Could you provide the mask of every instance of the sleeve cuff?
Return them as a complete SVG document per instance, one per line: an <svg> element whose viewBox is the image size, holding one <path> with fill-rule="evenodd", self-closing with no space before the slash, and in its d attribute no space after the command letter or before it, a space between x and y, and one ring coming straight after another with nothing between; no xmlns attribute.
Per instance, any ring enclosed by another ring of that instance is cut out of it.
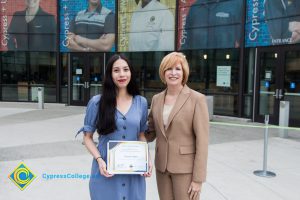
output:
<svg viewBox="0 0 300 200"><path fill-rule="evenodd" d="M97 128L90 126L86 125L84 126L79 130L75 136L76 139L77 135L83 132L84 133L88 133L86 132L90 133L94 133L96 129Z"/></svg>

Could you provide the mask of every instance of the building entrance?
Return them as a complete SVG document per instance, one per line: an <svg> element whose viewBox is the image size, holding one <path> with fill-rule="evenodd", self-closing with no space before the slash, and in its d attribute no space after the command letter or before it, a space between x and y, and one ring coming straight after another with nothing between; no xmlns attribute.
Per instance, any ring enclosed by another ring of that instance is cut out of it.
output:
<svg viewBox="0 0 300 200"><path fill-rule="evenodd" d="M264 122L264 115L268 114L270 117L270 124L278 124L279 120L280 101L289 101L290 105L289 124L291 126L300 126L300 47L290 47L270 48L262 48L258 49L257 60L256 86L255 105L255 121Z"/></svg>
<svg viewBox="0 0 300 200"><path fill-rule="evenodd" d="M104 68L104 54L92 54L72 53L70 57L71 89L71 105L78 105L85 106L90 98L95 95L101 93L102 89L102 83Z"/></svg>

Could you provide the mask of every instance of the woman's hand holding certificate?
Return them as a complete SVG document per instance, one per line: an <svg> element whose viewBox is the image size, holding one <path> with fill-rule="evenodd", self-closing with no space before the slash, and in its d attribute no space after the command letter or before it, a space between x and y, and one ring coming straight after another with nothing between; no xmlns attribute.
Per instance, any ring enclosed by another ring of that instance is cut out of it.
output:
<svg viewBox="0 0 300 200"><path fill-rule="evenodd" d="M146 142L136 141L109 141L107 148L108 148L107 153L107 169L110 174L144 174L148 172L148 146Z"/></svg>

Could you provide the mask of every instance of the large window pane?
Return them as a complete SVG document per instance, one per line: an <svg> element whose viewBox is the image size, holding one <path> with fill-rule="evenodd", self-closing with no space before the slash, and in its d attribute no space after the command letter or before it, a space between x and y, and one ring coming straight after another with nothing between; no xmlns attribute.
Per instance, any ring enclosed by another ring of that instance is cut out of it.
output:
<svg viewBox="0 0 300 200"><path fill-rule="evenodd" d="M37 99L37 87L42 86L40 87L44 87L45 102L56 102L56 69L57 71L56 64L56 55L55 53L45 52L30 52L29 55L29 77L30 91L31 95L30 97L30 101L36 101Z"/></svg>
<svg viewBox="0 0 300 200"><path fill-rule="evenodd" d="M239 49L232 49L224 50L221 49L217 50L202 50L184 51L187 57L190 67L190 73L189 80L187 84L193 89L210 96L214 96L214 114L227 115L234 116L238 114L238 104L239 74Z"/></svg>
<svg viewBox="0 0 300 200"><path fill-rule="evenodd" d="M28 71L26 65L26 53L24 52L6 52L2 54L1 58L2 62L2 100L5 101L28 101Z"/></svg>
<svg viewBox="0 0 300 200"><path fill-rule="evenodd" d="M56 54L48 52L6 52L1 55L2 63L2 100L11 101L37 101L37 87L43 87L45 96L45 102L56 102Z"/></svg>

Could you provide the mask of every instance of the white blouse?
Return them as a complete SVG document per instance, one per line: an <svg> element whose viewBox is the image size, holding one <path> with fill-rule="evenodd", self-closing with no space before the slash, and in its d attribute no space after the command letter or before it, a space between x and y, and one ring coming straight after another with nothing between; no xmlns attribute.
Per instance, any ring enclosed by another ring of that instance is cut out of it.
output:
<svg viewBox="0 0 300 200"><path fill-rule="evenodd" d="M169 116L174 105L170 105L164 104L163 113L163 120L164 126L166 126L168 121Z"/></svg>

